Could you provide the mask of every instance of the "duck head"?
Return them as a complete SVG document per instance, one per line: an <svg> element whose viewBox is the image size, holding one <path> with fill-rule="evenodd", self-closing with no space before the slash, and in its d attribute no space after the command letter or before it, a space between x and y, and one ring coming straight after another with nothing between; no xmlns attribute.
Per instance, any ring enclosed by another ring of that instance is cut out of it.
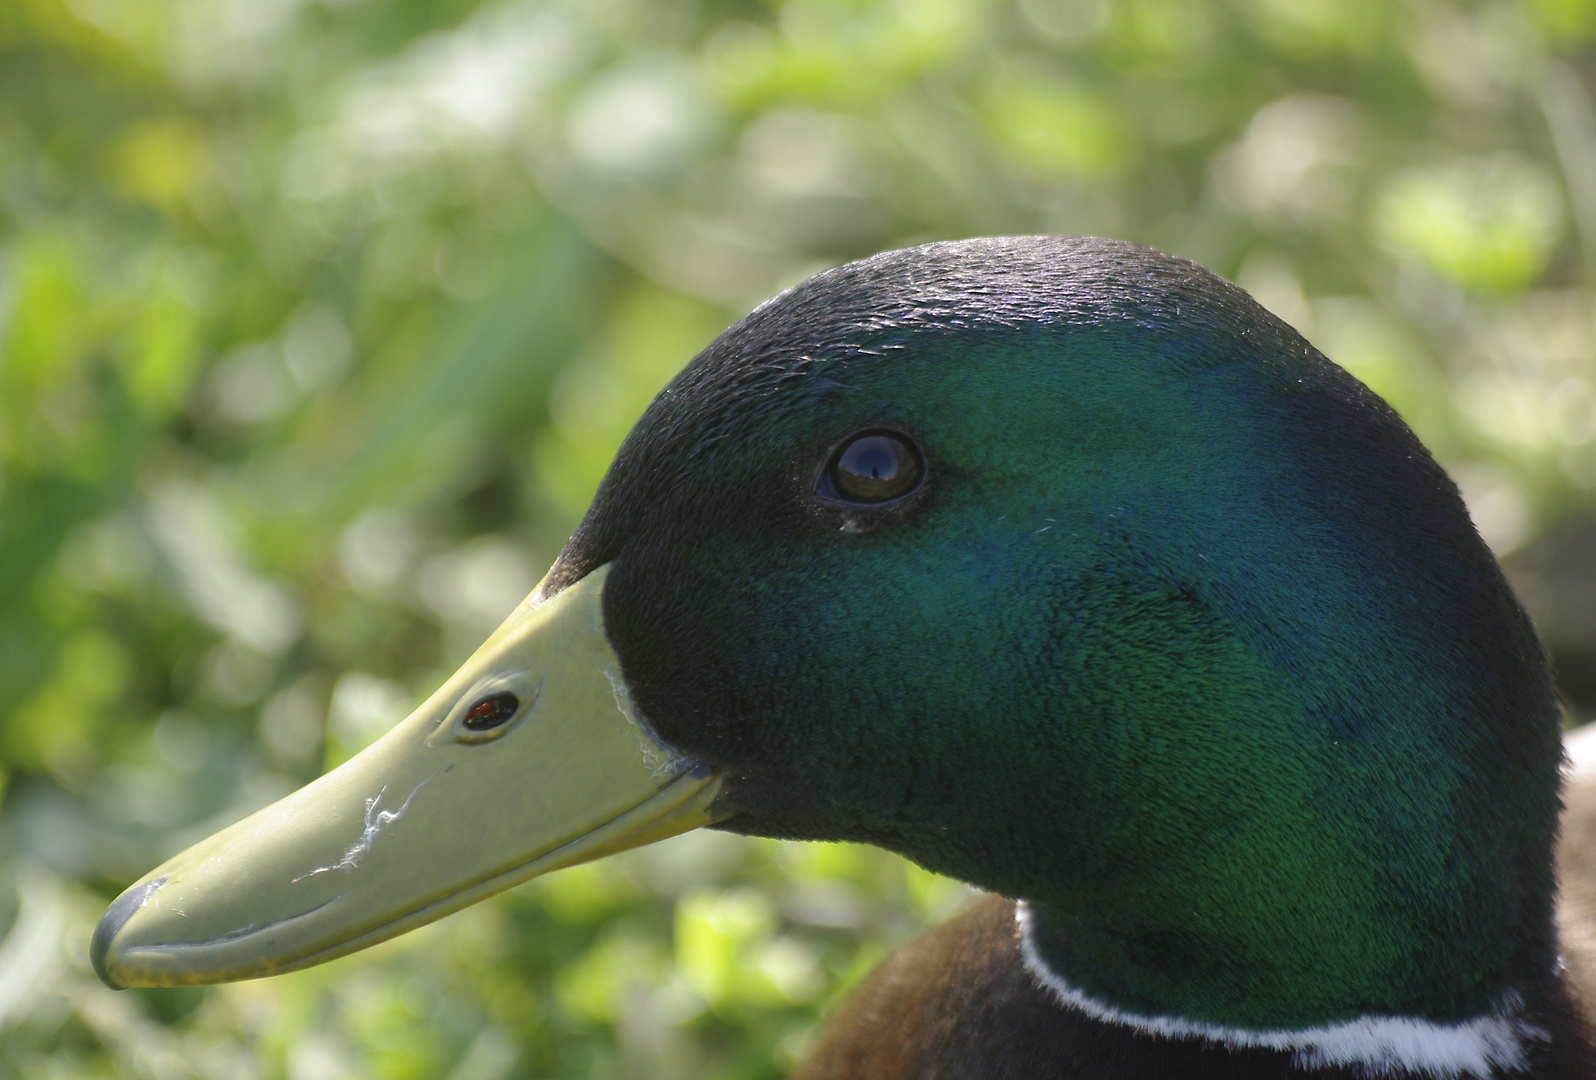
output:
<svg viewBox="0 0 1596 1080"><path fill-rule="evenodd" d="M1249 1028L1299 1027L1374 1013L1452 1020L1475 1016L1553 976L1552 852L1561 746L1554 698L1535 636L1445 474L1386 404L1237 289L1191 263L1117 241L1029 238L925 245L827 271L759 308L716 340L659 395L622 447L587 516L533 596L457 675L394 732L339 770L159 868L112 905L94 940L95 966L112 985L197 983L286 971L370 944L535 874L702 824L766 837L866 841L1029 904L1032 940L1050 968L1089 997L1132 1012Z"/></svg>

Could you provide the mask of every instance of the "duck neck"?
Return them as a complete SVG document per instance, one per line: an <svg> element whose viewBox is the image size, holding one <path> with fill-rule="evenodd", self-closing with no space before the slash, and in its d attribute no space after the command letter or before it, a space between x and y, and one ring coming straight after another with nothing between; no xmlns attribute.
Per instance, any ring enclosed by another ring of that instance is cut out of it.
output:
<svg viewBox="0 0 1596 1080"><path fill-rule="evenodd" d="M1302 1070L1347 1070L1357 1075L1426 1077L1435 1080L1540 1075L1539 1067L1553 1047L1568 1004L1555 979L1533 987L1502 987L1476 1015L1448 1020L1379 1011L1328 1018L1312 1026L1255 1027L1214 1022L1174 1010L1144 1009L1126 1003L1137 998L1124 973L1111 973L1071 939L1071 921L1044 903L1021 901L1015 907L1022 960L1030 975L1060 1007L1138 1037L1189 1042L1196 1046L1222 1045L1233 1052L1267 1051L1289 1053L1292 1066Z"/></svg>

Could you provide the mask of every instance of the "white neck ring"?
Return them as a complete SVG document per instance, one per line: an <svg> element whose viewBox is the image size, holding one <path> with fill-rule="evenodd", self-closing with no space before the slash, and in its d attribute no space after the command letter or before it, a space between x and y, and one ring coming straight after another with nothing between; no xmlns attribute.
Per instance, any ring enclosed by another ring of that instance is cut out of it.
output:
<svg viewBox="0 0 1596 1080"><path fill-rule="evenodd" d="M1030 974L1061 1006L1140 1033L1168 1038L1198 1039L1235 1048L1258 1048L1292 1052L1293 1064L1302 1068L1353 1067L1372 1077L1415 1074L1442 1080L1487 1080L1496 1069L1511 1072L1526 1066L1526 1043L1550 1041L1549 1032L1518 1017L1523 999L1513 991L1501 996L1490 1013L1458 1024L1442 1024L1414 1017L1368 1015L1353 1020L1307 1029L1259 1030L1221 1026L1172 1016L1142 1016L1089 997L1049 968L1034 945L1029 907L1023 899L1016 904L1016 918L1023 961Z"/></svg>

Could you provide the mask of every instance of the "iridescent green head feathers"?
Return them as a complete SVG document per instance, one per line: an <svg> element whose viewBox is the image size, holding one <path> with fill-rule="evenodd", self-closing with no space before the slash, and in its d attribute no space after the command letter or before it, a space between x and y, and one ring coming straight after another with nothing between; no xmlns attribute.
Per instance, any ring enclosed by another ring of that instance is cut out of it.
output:
<svg viewBox="0 0 1596 1080"><path fill-rule="evenodd" d="M1115 241L1030 238L927 245L828 271L761 307L711 345L660 396L625 443L588 516L544 585L550 593L606 564L605 623L641 713L667 743L727 774L732 828L766 835L863 840L898 850L931 868L1036 902L1039 918L1069 925L1057 960L1076 985L1133 1010L1248 1026L1300 1026L1374 1011L1452 1019L1481 1013L1504 991L1551 975L1551 854L1560 746L1554 701L1536 638L1443 472L1386 404L1237 289L1191 263ZM873 431L901 436L924 461L919 487L892 501L862 504L834 497L825 479L850 441Z"/></svg>

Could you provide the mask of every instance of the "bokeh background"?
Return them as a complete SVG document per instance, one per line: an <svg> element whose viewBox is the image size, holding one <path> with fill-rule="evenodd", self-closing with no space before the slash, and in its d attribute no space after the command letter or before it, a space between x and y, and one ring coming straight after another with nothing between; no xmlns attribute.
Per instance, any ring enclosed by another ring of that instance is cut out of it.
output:
<svg viewBox="0 0 1596 1080"><path fill-rule="evenodd" d="M111 994L86 969L87 932L106 901L160 859L346 759L429 692L534 584L580 515L618 442L657 388L725 325L774 292L836 262L923 240L1000 233L1098 233L1144 241L1193 258L1236 280L1393 403L1454 474L1553 647L1573 718L1596 713L1596 293L1596 0L3 0L0 4L0 992L0 1078L777 1078L800 1056L819 1015L888 949L964 901L964 888L862 847L765 843L708 833L551 876L369 952L293 976L213 989Z"/></svg>

